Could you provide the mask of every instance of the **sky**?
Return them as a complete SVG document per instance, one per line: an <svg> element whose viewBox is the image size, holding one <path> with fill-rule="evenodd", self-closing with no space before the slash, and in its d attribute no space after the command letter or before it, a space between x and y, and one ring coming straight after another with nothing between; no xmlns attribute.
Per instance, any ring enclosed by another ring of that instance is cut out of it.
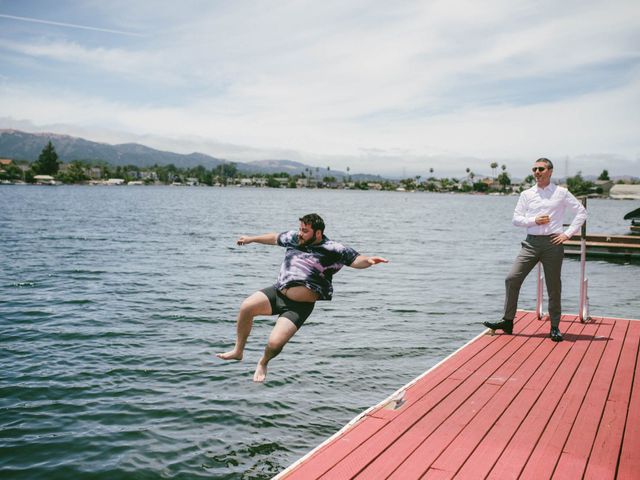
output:
<svg viewBox="0 0 640 480"><path fill-rule="evenodd" d="M556 175L597 175L606 168L610 175L640 175L640 2L636 0L489 0L485 1L379 0L195 0L171 1L101 0L65 1L0 0L0 128L67 134L112 144L134 142L178 153L200 152L233 161L288 159L335 170L395 176L463 176L468 167L478 176L491 175L490 162L505 165L512 177L525 177L536 158L549 157L556 165Z"/></svg>

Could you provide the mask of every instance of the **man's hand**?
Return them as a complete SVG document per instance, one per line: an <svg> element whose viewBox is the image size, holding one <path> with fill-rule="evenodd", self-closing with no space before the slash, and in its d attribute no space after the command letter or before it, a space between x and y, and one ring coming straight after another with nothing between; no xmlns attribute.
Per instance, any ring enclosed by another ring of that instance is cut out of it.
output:
<svg viewBox="0 0 640 480"><path fill-rule="evenodd" d="M238 240L237 241L237 245L245 245L251 243L252 241L251 237L242 235L244 236L240 236Z"/></svg>
<svg viewBox="0 0 640 480"><path fill-rule="evenodd" d="M386 259L381 257L375 256L371 257L369 257L368 260L367 260L370 265L374 265L380 263L386 263L390 262Z"/></svg>
<svg viewBox="0 0 640 480"><path fill-rule="evenodd" d="M552 236L551 243L555 245L559 245L564 243L565 241L569 240L569 237L563 233L561 234L553 234Z"/></svg>
<svg viewBox="0 0 640 480"><path fill-rule="evenodd" d="M549 223L550 221L550 219L549 215L541 215L535 218L535 220L536 224L540 225Z"/></svg>
<svg viewBox="0 0 640 480"><path fill-rule="evenodd" d="M384 258L376 256L371 256L359 255L349 266L353 268L359 269L363 269L368 268L379 263L388 263L388 260Z"/></svg>
<svg viewBox="0 0 640 480"><path fill-rule="evenodd" d="M237 245L246 245L251 243L255 243L267 245L276 245L278 236L275 232L256 236L251 236L243 235L239 237L237 241Z"/></svg>

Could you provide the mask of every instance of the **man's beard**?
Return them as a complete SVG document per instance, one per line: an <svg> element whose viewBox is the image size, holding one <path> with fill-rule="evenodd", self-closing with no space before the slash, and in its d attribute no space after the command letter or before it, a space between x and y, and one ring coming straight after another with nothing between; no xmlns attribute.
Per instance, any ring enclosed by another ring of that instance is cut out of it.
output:
<svg viewBox="0 0 640 480"><path fill-rule="evenodd" d="M298 244L300 246L307 246L312 244L315 240L315 231L313 235L307 240L306 240L301 237L299 237Z"/></svg>
<svg viewBox="0 0 640 480"><path fill-rule="evenodd" d="M299 246L305 246L309 244L311 239L307 240L304 240L304 239L300 237L299 240Z"/></svg>

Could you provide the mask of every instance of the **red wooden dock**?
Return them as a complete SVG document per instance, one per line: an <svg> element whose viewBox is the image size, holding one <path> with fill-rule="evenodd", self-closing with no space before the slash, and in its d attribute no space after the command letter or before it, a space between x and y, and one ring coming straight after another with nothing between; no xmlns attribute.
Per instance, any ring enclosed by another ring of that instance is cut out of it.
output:
<svg viewBox="0 0 640 480"><path fill-rule="evenodd" d="M364 412L331 438L277 476L278 480L343 479L506 479L640 479L640 362L639 357L640 321L597 317L585 325L574 316L563 316L560 328L565 336L565 342L555 343L548 338L549 322L536 319L535 313L518 311L513 335L481 335L378 405Z"/></svg>

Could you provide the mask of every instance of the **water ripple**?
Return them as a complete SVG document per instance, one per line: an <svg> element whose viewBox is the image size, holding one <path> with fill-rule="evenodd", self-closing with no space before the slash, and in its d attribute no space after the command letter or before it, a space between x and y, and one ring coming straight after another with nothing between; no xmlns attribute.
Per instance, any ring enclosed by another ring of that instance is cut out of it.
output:
<svg viewBox="0 0 640 480"><path fill-rule="evenodd" d="M307 192L286 190L133 188L129 189L8 187L0 189L0 200L13 206L0 219L0 255L8 260L0 271L0 469L4 478L35 479L95 478L268 479L331 435L361 411L378 402L482 331L480 321L500 315L505 272L516 253L522 232L509 227L514 198L368 192ZM283 255L281 249L260 245L237 247L236 236L292 228L300 214L319 210L327 222L327 236L345 241L363 253L389 256L391 264L360 271L345 268L334 280L335 299L321 304L270 367L268 383L258 386L250 380L274 321L267 317L256 317L243 362L224 362L213 356L234 344L236 310L245 296L274 282ZM591 313L624 317L636 316L640 308L636 287L639 265L589 262ZM624 202L592 201L593 225L610 229L631 207ZM576 311L578 262L565 261L565 311ZM534 283L524 284L521 307L533 309ZM375 210L378 226L362 214Z"/></svg>

